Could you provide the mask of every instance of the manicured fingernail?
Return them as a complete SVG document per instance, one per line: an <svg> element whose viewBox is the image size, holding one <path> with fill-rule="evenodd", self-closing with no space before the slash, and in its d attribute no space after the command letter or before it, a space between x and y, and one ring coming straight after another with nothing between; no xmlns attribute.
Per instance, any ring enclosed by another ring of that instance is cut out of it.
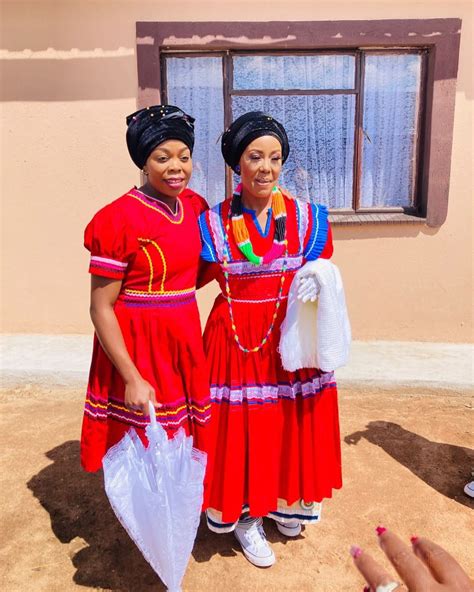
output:
<svg viewBox="0 0 474 592"><path fill-rule="evenodd" d="M380 536L387 530L384 526L379 525L375 530L376 530L377 536L381 537Z"/></svg>
<svg viewBox="0 0 474 592"><path fill-rule="evenodd" d="M365 586L363 589L363 592L371 592L370 589L370 587L369 586Z"/></svg>
<svg viewBox="0 0 474 592"><path fill-rule="evenodd" d="M351 556L355 559L359 557L362 553L362 549L359 547L354 545L350 547L350 552Z"/></svg>
<svg viewBox="0 0 474 592"><path fill-rule="evenodd" d="M416 544L419 538L418 536L412 536L411 535L410 540L412 544L412 545Z"/></svg>

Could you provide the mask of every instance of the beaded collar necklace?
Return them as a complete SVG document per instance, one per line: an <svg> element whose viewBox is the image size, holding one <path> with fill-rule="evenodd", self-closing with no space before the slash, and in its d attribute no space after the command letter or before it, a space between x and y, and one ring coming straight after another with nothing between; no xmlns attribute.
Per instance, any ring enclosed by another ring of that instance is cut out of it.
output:
<svg viewBox="0 0 474 592"><path fill-rule="evenodd" d="M254 253L253 248L243 214L242 194L242 184L239 184L234 191L228 218L226 230L228 234L232 224L233 235L239 249L248 260L255 265L260 265L264 263L269 263L282 255L285 249L287 213L284 198L279 188L275 186L272 191L272 213L275 224L275 230L274 239L271 247L267 253L263 256L258 256Z"/></svg>
<svg viewBox="0 0 474 592"><path fill-rule="evenodd" d="M245 235L242 229L242 224L248 237L248 233L243 216L241 197L241 185L239 184L234 193L225 229L224 237L223 272L224 276L226 295L234 340L241 351L245 353L255 353L261 350L268 341L274 329L282 299L287 263L288 250L286 236L286 210L283 197L280 191L275 187L272 194L272 208L275 221L275 237L271 248L263 258L255 255L249 238L245 239ZM243 346L237 331L233 309L228 270L230 248L229 243L229 233L232 219L232 229L237 242L237 237L234 222L234 211L242 218L237 227L242 240L238 244L240 250L248 260L256 265L270 262L280 256L284 257L281 272L280 283L274 311L270 325L264 337L257 346L250 348ZM235 199L239 201L238 205L234 207ZM250 259L253 255L254 260Z"/></svg>

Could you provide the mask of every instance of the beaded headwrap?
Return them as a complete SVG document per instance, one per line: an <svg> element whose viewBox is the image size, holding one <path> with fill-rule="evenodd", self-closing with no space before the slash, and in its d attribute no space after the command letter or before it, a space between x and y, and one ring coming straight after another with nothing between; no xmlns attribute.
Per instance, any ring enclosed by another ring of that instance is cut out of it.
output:
<svg viewBox="0 0 474 592"><path fill-rule="evenodd" d="M172 105L155 105L137 111L126 118L127 128L126 137L128 149L131 157L136 166L142 169L152 151L163 142L170 139L180 140L189 148L192 154L194 143L194 119L177 107Z"/></svg>
<svg viewBox="0 0 474 592"><path fill-rule="evenodd" d="M221 149L225 162L235 171L244 150L250 143L259 137L263 136L270 135L278 139L282 147L282 164L287 160L289 153L289 144L287 135L283 125L276 120L271 116L260 111L253 111L244 114L237 118L223 134L221 142Z"/></svg>

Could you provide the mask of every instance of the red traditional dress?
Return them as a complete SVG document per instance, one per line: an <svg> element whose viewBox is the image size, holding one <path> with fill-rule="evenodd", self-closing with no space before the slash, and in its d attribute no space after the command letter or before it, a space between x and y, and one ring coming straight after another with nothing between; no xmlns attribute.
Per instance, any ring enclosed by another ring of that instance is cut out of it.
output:
<svg viewBox="0 0 474 592"><path fill-rule="evenodd" d="M141 376L155 388L157 401L164 405L156 411L157 419L171 437L180 426L193 435L195 446L205 448L205 428L210 416L209 385L206 373L199 314L195 297L195 287L201 246L197 218L207 207L205 200L190 190L183 191L177 201L176 214L160 202L149 198L135 188L97 212L85 230L85 246L91 252L90 273L123 282L114 308L128 351ZM144 429L148 421L139 411L128 410L124 405L124 382L95 337L93 353L84 412L81 445L81 463L87 471L100 469L104 453L119 440L130 427L134 427L145 442Z"/></svg>
<svg viewBox="0 0 474 592"><path fill-rule="evenodd" d="M312 368L290 373L283 369L277 349L280 337L280 326L285 316L287 296L293 276L306 260L331 257L333 249L326 208L286 198L288 255L259 266L252 264L242 255L232 235L232 224L226 241L226 226L230 204L227 200L201 215L199 221L203 246L202 258L213 264L222 292L216 300L205 329L204 342L210 376L212 405L208 457L208 484L205 500L209 528L217 532L232 531L244 510L254 517L270 516L283 522L298 519L307 523L319 520L321 500L332 496L332 490L342 486L337 394L334 375ZM274 234L274 221L270 214L265 229L260 228L254 212L244 208L244 217L255 254L262 256L270 250ZM225 286L224 269L228 271L230 293L236 328L241 344L249 349L260 344L272 322L285 259L286 271L281 303L274 329L265 345L256 353L244 353L237 345L231 322Z"/></svg>

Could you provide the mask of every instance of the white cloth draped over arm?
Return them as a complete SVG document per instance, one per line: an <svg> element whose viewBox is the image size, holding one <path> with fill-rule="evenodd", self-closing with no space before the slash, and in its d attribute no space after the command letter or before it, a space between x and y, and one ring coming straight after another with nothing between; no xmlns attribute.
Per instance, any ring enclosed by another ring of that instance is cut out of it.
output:
<svg viewBox="0 0 474 592"><path fill-rule="evenodd" d="M351 330L346 305L343 285L339 269L328 259L318 259L306 263L295 276L290 289L286 316L281 328L281 336L279 348L283 366L288 372L303 368L318 368L326 372L332 371L346 364L348 360L351 340ZM309 271L315 275L321 287L317 302L304 302L297 298L299 274L307 275Z"/></svg>

